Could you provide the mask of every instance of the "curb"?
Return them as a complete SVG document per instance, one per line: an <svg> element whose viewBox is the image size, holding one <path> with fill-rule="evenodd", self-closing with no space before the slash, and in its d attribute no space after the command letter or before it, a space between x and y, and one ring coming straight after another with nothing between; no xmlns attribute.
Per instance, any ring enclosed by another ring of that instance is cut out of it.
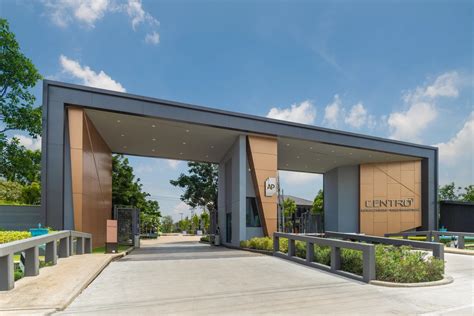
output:
<svg viewBox="0 0 474 316"><path fill-rule="evenodd" d="M445 247L444 250L445 253L456 254L467 255L474 256L474 250L462 249L455 248L449 247Z"/></svg>
<svg viewBox="0 0 474 316"><path fill-rule="evenodd" d="M377 280L372 280L369 284L377 286L391 287L406 288L427 287L444 285L452 283L455 280L450 276L446 276L441 280L428 282L410 283L403 283L389 282Z"/></svg>

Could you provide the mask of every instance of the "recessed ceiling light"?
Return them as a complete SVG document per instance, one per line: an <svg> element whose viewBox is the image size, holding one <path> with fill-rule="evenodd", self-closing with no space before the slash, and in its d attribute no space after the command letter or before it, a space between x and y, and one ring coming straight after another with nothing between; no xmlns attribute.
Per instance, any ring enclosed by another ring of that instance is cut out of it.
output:
<svg viewBox="0 0 474 316"><path fill-rule="evenodd" d="M186 129L186 133L189 133L191 131L188 129Z"/></svg>
<svg viewBox="0 0 474 316"><path fill-rule="evenodd" d="M181 155L183 155L183 152L178 153Z"/></svg>
<svg viewBox="0 0 474 316"><path fill-rule="evenodd" d="M370 159L371 157L373 156L369 154Z"/></svg>
<svg viewBox="0 0 474 316"><path fill-rule="evenodd" d="M349 155L352 155L352 152L349 152Z"/></svg>
<svg viewBox="0 0 474 316"><path fill-rule="evenodd" d="M299 157L301 156L296 156L297 159L301 158Z"/></svg>
<svg viewBox="0 0 474 316"><path fill-rule="evenodd" d="M127 147L128 146L123 146L123 149L126 149Z"/></svg>
<svg viewBox="0 0 474 316"><path fill-rule="evenodd" d="M213 149L214 147L214 145L211 145L210 148Z"/></svg>
<svg viewBox="0 0 474 316"><path fill-rule="evenodd" d="M289 142L288 144L287 142L286 146L290 146Z"/></svg>
<svg viewBox="0 0 474 316"><path fill-rule="evenodd" d="M288 163L284 164L287 166L288 166Z"/></svg>
<svg viewBox="0 0 474 316"><path fill-rule="evenodd" d="M121 134L121 137L124 137L125 135L126 134Z"/></svg>
<svg viewBox="0 0 474 316"><path fill-rule="evenodd" d="M312 148L314 147L309 147L310 150L314 149Z"/></svg>
<svg viewBox="0 0 474 316"><path fill-rule="evenodd" d="M152 149L152 152L155 152L155 149Z"/></svg>
<svg viewBox="0 0 474 316"><path fill-rule="evenodd" d="M210 157L208 156L210 155L205 155L206 158Z"/></svg>
<svg viewBox="0 0 474 316"><path fill-rule="evenodd" d="M330 151L333 153L336 151L332 150Z"/></svg>
<svg viewBox="0 0 474 316"><path fill-rule="evenodd" d="M115 122L119 123L122 121L118 120Z"/></svg>
<svg viewBox="0 0 474 316"><path fill-rule="evenodd" d="M154 128L157 126L154 124L151 125L153 129Z"/></svg>
<svg viewBox="0 0 474 316"><path fill-rule="evenodd" d="M152 141L156 141L156 138L152 138Z"/></svg>
<svg viewBox="0 0 474 316"><path fill-rule="evenodd" d="M182 142L183 145L186 145L186 142Z"/></svg>

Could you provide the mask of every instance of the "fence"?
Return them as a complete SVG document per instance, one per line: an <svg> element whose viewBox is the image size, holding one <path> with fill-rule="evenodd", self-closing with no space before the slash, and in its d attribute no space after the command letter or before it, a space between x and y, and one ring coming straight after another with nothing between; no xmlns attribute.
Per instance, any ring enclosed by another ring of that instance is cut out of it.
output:
<svg viewBox="0 0 474 316"><path fill-rule="evenodd" d="M39 247L45 244L45 263L49 263L53 265L57 264L57 258L65 258L72 255L73 243L73 239L76 239L76 254L92 253L92 238L91 234L73 231L62 231L58 232L11 242L0 245L0 291L11 290L14 286L14 261L13 257L15 253L25 252L24 276L35 276L39 274Z"/></svg>
<svg viewBox="0 0 474 316"><path fill-rule="evenodd" d="M458 241L458 245L457 248L461 249L465 249L465 238L467 237L474 238L474 233L464 232L439 231L438 231L416 231L412 232L405 232L385 234L385 237L402 237L407 240L409 236L425 236L428 241L432 241L438 242L440 241L440 237L445 236L450 236L457 237Z"/></svg>
<svg viewBox="0 0 474 316"><path fill-rule="evenodd" d="M368 283L376 278L375 263L375 246L370 244L365 244L339 240L335 239L323 238L305 235L275 232L273 235L273 248L274 256L286 259L312 267L320 269L337 274L363 281ZM357 250L362 252L363 264L363 272L362 277L346 271L341 270L341 248ZM314 262L314 245L325 246L331 247L331 255L330 266ZM295 242L298 241L306 242L306 259L296 257L296 249ZM280 238L288 238L288 253L284 253L280 252L279 243Z"/></svg>
<svg viewBox="0 0 474 316"><path fill-rule="evenodd" d="M433 256L440 259L444 260L444 245L440 243L436 242L430 242L416 241L401 239L394 239L375 236L364 235L352 233L342 233L338 232L326 231L325 236L329 238L336 238L353 240L371 243L388 245L401 246L410 246L414 248L421 249L426 249L432 251Z"/></svg>

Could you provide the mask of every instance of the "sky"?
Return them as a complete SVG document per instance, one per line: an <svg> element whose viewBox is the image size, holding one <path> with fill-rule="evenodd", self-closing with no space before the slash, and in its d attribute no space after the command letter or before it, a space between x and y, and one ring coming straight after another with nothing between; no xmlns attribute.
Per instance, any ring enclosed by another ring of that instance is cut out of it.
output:
<svg viewBox="0 0 474 316"><path fill-rule="evenodd" d="M6 0L0 2L0 16L7 19L25 55L31 59L45 78L257 115L440 147L439 181L441 185L454 181L458 186L473 184L474 154L474 1L342 1L184 1L94 0ZM190 209L179 200L181 190L171 186L168 182L187 170L186 162L149 158L129 157L130 161L147 192L160 203L162 213L179 219L180 214L189 215ZM287 193L312 200L322 185L322 175L280 172L281 185ZM30 139L21 132L13 132L10 137L17 136L28 148L39 148L39 141ZM33 89L39 103L41 99L41 83Z"/></svg>

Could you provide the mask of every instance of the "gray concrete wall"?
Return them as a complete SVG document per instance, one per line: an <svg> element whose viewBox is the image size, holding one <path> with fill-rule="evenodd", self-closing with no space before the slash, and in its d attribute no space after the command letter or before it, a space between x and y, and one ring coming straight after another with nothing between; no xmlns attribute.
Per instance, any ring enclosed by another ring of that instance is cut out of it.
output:
<svg viewBox="0 0 474 316"><path fill-rule="evenodd" d="M359 165L353 166L346 166L333 169L325 174L323 178L324 196L325 222L325 230L345 232L359 232Z"/></svg>
<svg viewBox="0 0 474 316"><path fill-rule="evenodd" d="M7 230L28 230L31 228L37 228L39 223L41 223L41 206L26 206L4 205L0 205L0 228Z"/></svg>

